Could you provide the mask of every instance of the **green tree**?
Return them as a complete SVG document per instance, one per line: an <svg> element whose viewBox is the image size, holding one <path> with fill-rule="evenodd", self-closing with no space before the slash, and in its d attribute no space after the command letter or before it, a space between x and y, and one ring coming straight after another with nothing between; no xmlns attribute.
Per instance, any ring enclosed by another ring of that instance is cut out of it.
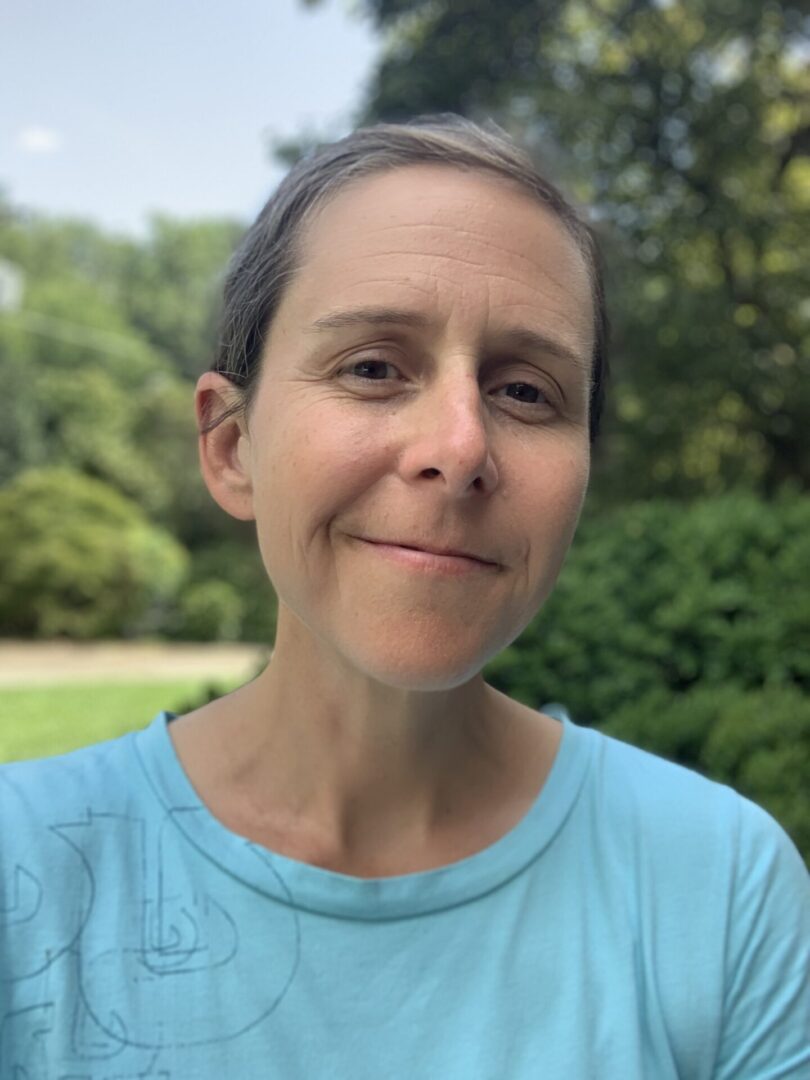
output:
<svg viewBox="0 0 810 1080"><path fill-rule="evenodd" d="M0 376L10 392L0 396L0 485L25 468L68 465L104 481L138 502L155 521L175 534L187 547L244 534L215 506L202 485L198 467L192 381L186 375L203 371L211 360L218 302L213 295L238 228L227 223L172 224L158 219L146 241L111 238L89 224L41 219L0 203L0 255L23 272L25 287L22 309L0 314Z"/></svg>
<svg viewBox="0 0 810 1080"><path fill-rule="evenodd" d="M79 638L130 636L158 629L174 602L188 569L188 554L172 537L149 521L139 507L109 486L66 467L25 471L0 490L0 559L4 569L0 584L0 633L7 635L65 636Z"/></svg>
<svg viewBox="0 0 810 1080"><path fill-rule="evenodd" d="M159 215L153 219L146 243L131 249L119 280L121 306L133 328L159 352L169 358L175 371L184 378L194 379L210 365L214 355L221 291L227 262L242 231L240 224L224 221L177 222Z"/></svg>

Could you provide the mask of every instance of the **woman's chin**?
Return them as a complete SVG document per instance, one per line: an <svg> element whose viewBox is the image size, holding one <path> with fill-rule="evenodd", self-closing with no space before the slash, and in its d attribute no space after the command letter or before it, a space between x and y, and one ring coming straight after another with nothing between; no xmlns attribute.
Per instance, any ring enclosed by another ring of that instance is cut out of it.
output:
<svg viewBox="0 0 810 1080"><path fill-rule="evenodd" d="M341 678L358 676L394 688L418 691L450 690L466 683L480 673L483 667L518 635L526 619L516 625L505 620L484 620L480 612L475 620L421 615L412 611L404 614L388 611L383 618L364 618L357 612L353 618L342 615L319 622L294 614L292 609L282 602L279 609L280 619L276 643L279 656L308 656L313 670L317 671L321 665L335 662Z"/></svg>
<svg viewBox="0 0 810 1080"><path fill-rule="evenodd" d="M364 649L354 649L345 657L357 671L382 684L398 689L429 692L451 690L466 683L479 674L485 663L494 655L492 651L449 649L445 641L444 647L428 648L423 645L418 648L392 648L385 650L379 647Z"/></svg>

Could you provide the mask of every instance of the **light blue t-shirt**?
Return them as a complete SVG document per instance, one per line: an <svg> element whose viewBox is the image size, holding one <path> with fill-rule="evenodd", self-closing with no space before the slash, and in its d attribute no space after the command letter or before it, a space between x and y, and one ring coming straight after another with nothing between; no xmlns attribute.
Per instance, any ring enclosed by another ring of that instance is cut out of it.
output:
<svg viewBox="0 0 810 1080"><path fill-rule="evenodd" d="M280 856L229 831L202 805L176 757L163 712L142 732L53 759L0 768L0 1076L5 1080L254 1080L485 1080L761 1080L810 1077L810 885L801 858L782 830L765 812L725 787L565 719L562 743L547 782L528 815L496 843L447 867L395 877L361 880Z"/></svg>

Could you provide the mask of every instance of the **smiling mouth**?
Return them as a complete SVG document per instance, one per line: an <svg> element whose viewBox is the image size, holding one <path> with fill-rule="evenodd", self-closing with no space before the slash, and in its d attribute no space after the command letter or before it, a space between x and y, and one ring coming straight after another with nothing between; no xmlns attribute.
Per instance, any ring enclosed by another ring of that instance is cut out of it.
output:
<svg viewBox="0 0 810 1080"><path fill-rule="evenodd" d="M439 569L469 569L473 568L490 569L500 569L500 564L477 556L455 550L442 550L430 549L393 541L375 540L363 537L355 537L355 539L378 548L381 554L387 554L415 565L422 565Z"/></svg>

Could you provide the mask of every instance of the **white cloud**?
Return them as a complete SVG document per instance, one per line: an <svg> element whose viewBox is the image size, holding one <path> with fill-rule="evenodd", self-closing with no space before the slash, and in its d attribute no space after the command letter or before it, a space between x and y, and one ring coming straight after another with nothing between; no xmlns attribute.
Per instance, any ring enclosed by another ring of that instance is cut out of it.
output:
<svg viewBox="0 0 810 1080"><path fill-rule="evenodd" d="M30 126L21 130L18 135L17 144L23 151L36 154L51 154L57 152L62 146L62 136L56 131L49 128L37 126Z"/></svg>

